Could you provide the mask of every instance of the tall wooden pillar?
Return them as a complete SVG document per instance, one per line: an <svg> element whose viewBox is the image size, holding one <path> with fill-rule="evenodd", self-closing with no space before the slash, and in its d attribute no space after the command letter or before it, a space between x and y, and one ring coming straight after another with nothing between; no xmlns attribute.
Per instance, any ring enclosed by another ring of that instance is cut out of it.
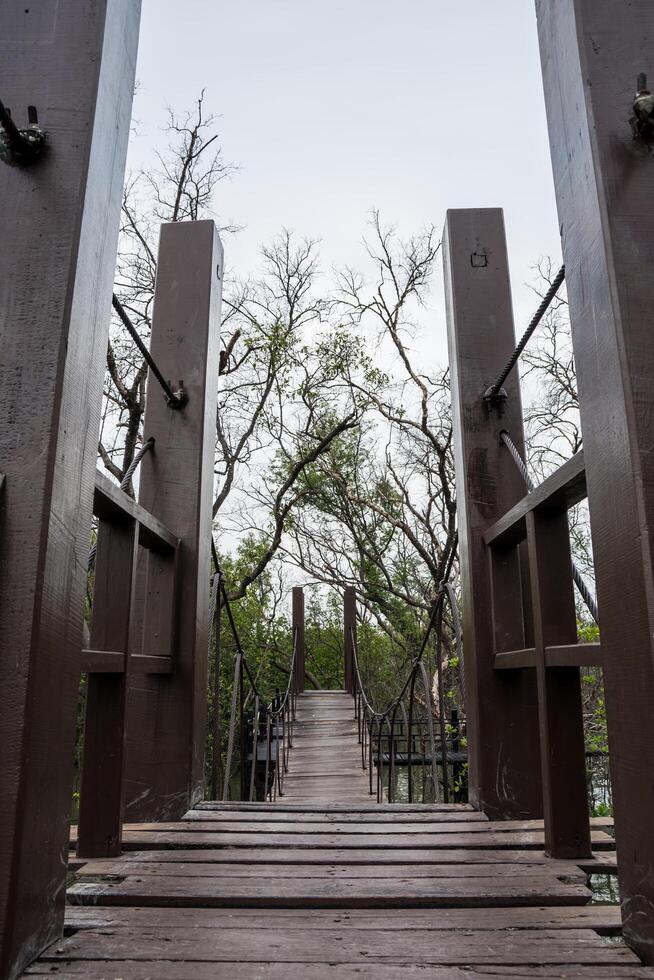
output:
<svg viewBox="0 0 654 980"><path fill-rule="evenodd" d="M305 685L305 609L303 588L294 586L292 597L292 624L294 635L297 629L297 644L295 668L294 688L296 693L304 693Z"/></svg>
<svg viewBox="0 0 654 980"><path fill-rule="evenodd" d="M515 343L512 306L503 215L501 209L449 210L446 220L444 266L453 416L464 622L463 626L467 716L469 739L469 791L471 801L494 819L542 817L536 677L529 671L501 672L493 670L494 651L524 647L525 625L522 618L520 548L489 552L481 538L486 529L525 494L524 482L500 439L501 429L507 429L519 450L524 453L523 425L518 373L514 370L506 382L507 399L501 413L487 404L483 396L507 362Z"/></svg>
<svg viewBox="0 0 654 980"><path fill-rule="evenodd" d="M630 120L638 73L647 72L654 83L654 6L650 0L539 0L536 5L548 122L577 371L601 629L619 877L625 939L649 962L654 962L654 794L651 787L654 770L654 570L652 557L654 548L654 345L651 338L654 303L654 146L633 135Z"/></svg>
<svg viewBox="0 0 654 980"><path fill-rule="evenodd" d="M128 700L125 820L176 820L204 794L210 559L223 250L213 221L164 224L161 231L153 315L151 353L166 378L171 379L175 390L181 381L188 402L178 410L168 406L155 379L148 384L144 431L156 440L154 449L141 463L139 502L181 539L178 560L178 612L173 675L133 675ZM157 626L147 611L153 567L139 575L138 597L145 608L144 625L149 654L157 653L151 633Z"/></svg>
<svg viewBox="0 0 654 980"><path fill-rule="evenodd" d="M0 96L20 128L27 126L29 105L34 107L50 144L41 159L28 168L0 166L0 473L6 475L0 501L0 925L0 976L12 978L62 931L85 584L102 391L121 200L133 92L140 8L138 0L103 0L81 4L75 0L39 0L38 4L5 0L0 6Z"/></svg>
<svg viewBox="0 0 654 980"><path fill-rule="evenodd" d="M356 589L351 586L347 586L344 593L344 687L346 692L353 694L355 670L354 665L354 647L352 635L352 630L356 631Z"/></svg>

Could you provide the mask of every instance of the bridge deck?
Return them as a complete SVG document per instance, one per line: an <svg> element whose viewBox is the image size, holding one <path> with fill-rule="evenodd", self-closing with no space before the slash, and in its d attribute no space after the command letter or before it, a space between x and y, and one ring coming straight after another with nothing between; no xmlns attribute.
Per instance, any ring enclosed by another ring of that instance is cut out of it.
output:
<svg viewBox="0 0 654 980"><path fill-rule="evenodd" d="M616 868L612 839L598 825L592 830L596 857L584 863L548 860L543 854L543 824L535 821L492 823L466 805L406 806L362 802L360 778L352 771L350 803L329 803L328 776L307 767L314 698L305 698L301 710L303 722L292 757L289 795L273 805L205 803L177 822L126 826L121 858L81 862L69 891L66 937L51 947L27 972L30 976L182 980L222 977L320 980L325 977L427 977L437 980L478 980L482 977L654 978L654 969L640 966L635 955L615 938L621 924L617 907L588 905L587 873ZM315 761L326 774L342 748L345 760L352 734L337 736L333 752L317 751ZM317 790L319 803L299 802ZM334 731L342 719L333 717Z"/></svg>

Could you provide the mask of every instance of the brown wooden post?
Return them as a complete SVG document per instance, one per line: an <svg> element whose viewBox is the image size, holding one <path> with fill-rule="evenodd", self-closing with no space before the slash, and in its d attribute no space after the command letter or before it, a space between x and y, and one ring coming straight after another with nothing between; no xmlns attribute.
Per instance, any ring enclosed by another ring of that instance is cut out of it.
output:
<svg viewBox="0 0 654 980"><path fill-rule="evenodd" d="M357 623L356 618L356 589L352 586L347 586L344 593L344 690L350 694L354 694L354 652L352 636L352 630L356 630Z"/></svg>
<svg viewBox="0 0 654 980"><path fill-rule="evenodd" d="M638 73L647 72L654 81L654 5L651 1L539 0L537 10L545 95L578 380L601 629L619 877L625 939L649 962L654 962L654 795L651 788L654 769L654 630L653 554L654 550L654 428L652 406L654 387L654 346L651 339L654 298L653 147L631 133L630 118Z"/></svg>
<svg viewBox="0 0 654 980"><path fill-rule="evenodd" d="M0 471L7 477L0 501L0 846L0 976L13 977L62 931L85 584L102 389L122 189L133 92L140 7L138 0L80 3L75 0L43 0L30 4L6 0L0 6L0 95L19 127L28 125L28 106L33 106L50 144L40 160L28 168L0 166Z"/></svg>
<svg viewBox="0 0 654 980"><path fill-rule="evenodd" d="M126 697L130 671L130 624L138 549L138 526L135 520L119 522L99 521L93 611L90 639L92 649L124 652L124 673L88 673L86 713L78 830L77 855L88 858L117 856L121 851Z"/></svg>
<svg viewBox="0 0 654 980"><path fill-rule="evenodd" d="M524 453L522 413L517 370L512 373L505 385L508 397L502 413L488 406L483 395L507 362L515 342L503 214L500 209L449 210L446 223L444 264L452 395L464 623L463 627L469 755L469 791L471 801L493 818L536 818L542 816L536 677L531 671L498 672L493 669L494 651L524 646L519 549L513 548L505 553L493 548L490 559L481 535L489 526L525 494L524 483L500 438L501 429L507 429L519 450ZM491 558L495 565L491 591Z"/></svg>
<svg viewBox="0 0 654 980"><path fill-rule="evenodd" d="M526 516L530 563L537 684L546 852L552 857L566 859L588 857L591 853L589 816L586 786L586 763L579 667L546 666L545 647L577 644L577 623L572 578L572 563L567 512L538 510Z"/></svg>
<svg viewBox="0 0 654 980"><path fill-rule="evenodd" d="M178 560L178 617L173 676L133 676L128 700L125 820L175 820L204 795L210 556L223 252L214 221L164 224L161 229L150 351L165 377L172 380L174 389L181 383L189 401L180 409L169 408L156 381L148 385L144 431L156 439L156 448L141 463L139 502L181 539ZM145 641L152 653L152 639L147 636L149 621L153 630L157 625L148 614L149 590L143 574L139 575L139 598L144 605Z"/></svg>
<svg viewBox="0 0 654 980"><path fill-rule="evenodd" d="M294 684L296 693L300 693L304 692L305 686L305 615L304 595L302 587L294 587L292 597L292 621L293 631L297 630L297 647Z"/></svg>

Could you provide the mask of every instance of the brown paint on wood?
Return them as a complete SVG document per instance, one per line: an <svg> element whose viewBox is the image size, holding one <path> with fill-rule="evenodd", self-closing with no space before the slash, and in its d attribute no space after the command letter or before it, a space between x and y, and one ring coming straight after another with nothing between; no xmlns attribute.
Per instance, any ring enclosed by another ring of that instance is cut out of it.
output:
<svg viewBox="0 0 654 980"><path fill-rule="evenodd" d="M651 723L654 700L654 596L653 592L654 456L651 451L654 368L651 323L654 300L654 171L651 146L633 137L629 122L637 74L653 74L654 5L648 0L598 2L587 0L537 0L538 27L555 186L561 231L581 412L593 548L600 611L607 716L620 883L626 940L649 962L654 962L654 798L651 775L654 770L654 730Z"/></svg>
<svg viewBox="0 0 654 980"><path fill-rule="evenodd" d="M495 570L492 595L489 557L481 535L524 495L524 484L500 438L501 429L507 429L520 452L524 452L521 403L517 371L512 372L505 386L509 397L502 414L491 410L482 397L513 351L515 340L503 214L497 209L448 211L444 237L444 258L449 354L450 358L463 601L463 624L469 757L469 789L471 801L492 817L538 817L542 815L539 760L536 677L527 672L498 672L493 669L494 650L526 647L520 607L522 589L518 551L505 552L502 568ZM504 615L504 622L494 622L493 610Z"/></svg>
<svg viewBox="0 0 654 980"><path fill-rule="evenodd" d="M173 410L165 403L156 382L149 384L144 430L156 439L156 447L141 463L139 503L164 523L181 542L178 557L177 629L174 652L175 672L170 676L135 676L129 689L126 812L130 820L177 818L203 796L206 709L210 543L223 251L213 221L199 221L162 225L154 305L151 353L165 376L176 384L181 380L189 400L182 409ZM170 603L153 585L156 570L151 561L147 573L139 576L139 602L143 610L143 650L154 655L160 642L157 638L159 616Z"/></svg>
<svg viewBox="0 0 654 980"><path fill-rule="evenodd" d="M352 636L352 630L356 631L357 624L356 611L356 589L352 586L347 586L344 591L344 685L346 692L350 694L354 694L354 650Z"/></svg>
<svg viewBox="0 0 654 980"><path fill-rule="evenodd" d="M297 643L294 684L296 693L303 693L305 686L305 605L303 589L295 586L292 591L292 625L294 633L297 637Z"/></svg>
<svg viewBox="0 0 654 980"><path fill-rule="evenodd" d="M129 682L131 657L129 652L130 626L138 549L138 529L135 520L110 523L100 520L97 539L91 644L97 651L105 648L123 653L123 671L119 674L90 674L87 681L87 691L77 851L79 857L108 857L120 854L121 848L123 805L123 780L127 686Z"/></svg>
<svg viewBox="0 0 654 980"><path fill-rule="evenodd" d="M580 678L578 666L547 667L546 645L574 643L578 634L572 577L572 563L567 512L534 511L526 516L532 590L542 778L546 851L554 857L566 858L585 857L591 852L586 779L586 765Z"/></svg>
<svg viewBox="0 0 654 980"><path fill-rule="evenodd" d="M27 124L27 106L35 106L50 145L37 165L25 169L2 166L0 191L3 237L0 253L0 468L6 479L0 502L0 763L3 778L0 813L0 975L13 978L62 929L67 845L85 585L102 388L125 161L132 101L140 8L140 0L103 0L82 4L69 0L41 0L34 4L5 0L0 6L0 92L20 126Z"/></svg>

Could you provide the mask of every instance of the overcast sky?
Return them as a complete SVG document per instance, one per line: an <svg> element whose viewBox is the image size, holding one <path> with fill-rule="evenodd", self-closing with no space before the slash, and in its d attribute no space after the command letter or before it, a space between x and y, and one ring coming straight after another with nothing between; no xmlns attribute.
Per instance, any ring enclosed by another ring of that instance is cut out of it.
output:
<svg viewBox="0 0 654 980"><path fill-rule="evenodd" d="M164 105L184 110L205 87L208 107L222 117L219 126L226 158L242 166L239 175L219 188L219 217L245 226L243 232L224 241L230 268L244 275L256 268L258 246L285 226L320 240L325 264L363 264L360 245L368 211L374 207L408 234L429 222L441 229L447 207L501 206L505 209L518 329L533 310L534 298L525 284L534 279L529 267L543 255L560 256L534 14L533 0L328 0L144 0L138 76L140 87L135 109L140 129L130 148L131 167L149 163L149 149L164 121ZM442 274L439 268L428 316L433 321L434 341L444 361Z"/></svg>

